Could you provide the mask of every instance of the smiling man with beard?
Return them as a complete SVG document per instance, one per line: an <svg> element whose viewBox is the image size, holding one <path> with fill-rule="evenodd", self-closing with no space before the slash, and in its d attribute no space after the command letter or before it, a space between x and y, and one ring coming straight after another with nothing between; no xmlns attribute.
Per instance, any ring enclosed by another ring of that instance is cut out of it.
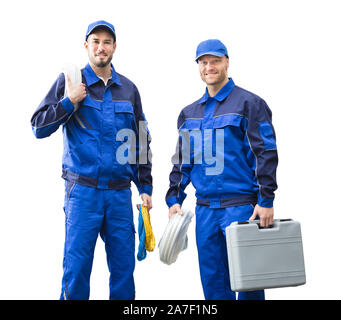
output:
<svg viewBox="0 0 341 320"><path fill-rule="evenodd" d="M218 300L235 299L236 295L231 290L229 276L225 229L231 222L259 218L261 227L272 225L274 215L273 204L276 187L277 150L274 130L271 121L272 114L265 101L256 95L235 85L234 81L228 77L229 57L225 45L217 39L210 39L200 43L197 48L195 59L199 66L199 72L202 80L206 83L207 87L203 97L183 109L178 118L179 135L177 152L172 159L174 164L170 177L170 187L166 196L166 201L169 208L169 218L176 214L182 214L181 206L186 196L185 189L191 181L196 191L197 204L196 209L196 236L201 279L205 297L209 300ZM264 290L241 292L238 299L264 299ZM200 143L193 143L195 139L183 139L194 131L193 138L201 137ZM219 165L212 162L212 154L215 154L216 162L221 161ZM190 156L186 157L185 150L190 150ZM212 170L215 166L222 170Z"/></svg>
<svg viewBox="0 0 341 320"><path fill-rule="evenodd" d="M150 210L152 206L152 187L151 164L149 157L144 161L131 163L123 162L117 155L117 150L123 142L117 139L117 134L122 128L136 133L136 146L131 145L131 152L137 153L135 159L140 159L138 151L142 149L149 154L149 139L141 149L138 138L141 122L148 133L139 93L135 85L127 78L116 72L111 62L116 48L116 33L113 25L105 21L96 21L88 26L84 45L89 57L89 62L82 71L82 83L78 84L71 83L70 79L61 74L56 81L33 115L31 121L33 132L37 138L46 138L63 125L64 150L62 170L65 181L65 240L61 299L88 299L90 292L90 277L96 241L99 233L105 244L108 265L110 273L110 299L135 299L135 290L133 274L135 265L135 233L130 186L132 181L136 184L144 205ZM67 92L64 96L66 86Z"/></svg>

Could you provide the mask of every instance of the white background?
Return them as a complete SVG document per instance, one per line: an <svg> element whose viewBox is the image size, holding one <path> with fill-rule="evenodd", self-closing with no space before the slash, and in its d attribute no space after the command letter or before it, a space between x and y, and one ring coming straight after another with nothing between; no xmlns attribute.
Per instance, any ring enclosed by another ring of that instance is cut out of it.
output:
<svg viewBox="0 0 341 320"><path fill-rule="evenodd" d="M1 71L1 142L0 281L0 299L58 299L60 293L64 236L64 223L63 202L64 184L61 178L62 136L60 129L48 139L36 140L31 132L30 118L58 75L64 62L71 62L83 67L87 62L87 54L83 48L84 36L88 24L96 20L103 19L113 23L117 33L117 49L113 60L116 70L131 79L139 89L152 137L154 190L151 217L157 244L169 219L164 197L168 187L168 176L171 169L170 159L175 149L177 117L182 108L202 96L206 87L200 79L194 57L197 44L209 38L218 38L226 44L230 57L229 74L238 85L263 97L272 110L279 152L278 185L275 204L275 218L292 218L301 222L307 278L306 285L294 288L273 289L265 291L267 299L340 299L340 197L340 157L339 150L341 56L339 2L330 0L318 1L215 0L205 1L68 1L53 1L12 1L1 5L0 15ZM176 263L168 266L160 262L157 249L144 260L135 264L136 299L203 299L198 267L193 220L189 228L189 249L181 253ZM91 299L108 299L108 273L103 242L98 238L91 280ZM195 204L194 189L190 185L184 207L194 210ZM135 186L133 186L133 204L140 202Z"/></svg>

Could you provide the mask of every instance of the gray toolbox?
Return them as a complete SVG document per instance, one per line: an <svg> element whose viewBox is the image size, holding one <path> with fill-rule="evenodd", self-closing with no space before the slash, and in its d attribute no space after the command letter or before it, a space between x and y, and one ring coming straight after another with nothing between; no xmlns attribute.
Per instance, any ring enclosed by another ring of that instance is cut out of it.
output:
<svg viewBox="0 0 341 320"><path fill-rule="evenodd" d="M306 283L303 250L300 223L289 219L275 219L274 223L271 227L261 228L259 224L259 220L251 220L243 222L234 222L226 228L226 237L231 288L234 291L246 291L270 288L293 286L301 285Z"/></svg>

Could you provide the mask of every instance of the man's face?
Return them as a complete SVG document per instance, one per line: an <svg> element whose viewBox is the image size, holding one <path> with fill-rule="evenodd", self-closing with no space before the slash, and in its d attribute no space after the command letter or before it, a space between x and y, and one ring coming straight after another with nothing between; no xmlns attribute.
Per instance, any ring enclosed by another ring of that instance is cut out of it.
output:
<svg viewBox="0 0 341 320"><path fill-rule="evenodd" d="M215 56L211 55L205 55L200 57L198 61L200 74L202 80L208 85L216 85L221 83L225 81L228 76L227 73L229 62L228 58L226 56L220 57Z"/></svg>
<svg viewBox="0 0 341 320"><path fill-rule="evenodd" d="M116 42L114 42L113 36L109 33L103 30L99 30L89 35L87 41L83 44L88 52L89 59L90 63L97 67L102 68L107 66L111 61L116 48Z"/></svg>

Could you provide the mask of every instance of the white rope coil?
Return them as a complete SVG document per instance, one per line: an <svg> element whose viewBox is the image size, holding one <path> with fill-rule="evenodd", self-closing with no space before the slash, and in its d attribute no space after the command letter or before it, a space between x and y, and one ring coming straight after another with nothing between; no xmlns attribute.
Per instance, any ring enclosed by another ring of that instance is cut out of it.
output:
<svg viewBox="0 0 341 320"><path fill-rule="evenodd" d="M63 68L62 72L64 73L65 79L65 84L64 97L65 97L68 95L66 82L66 74L70 79L71 83L75 84L79 84L82 83L82 76L80 68L73 64L66 64ZM74 112L78 110L79 104L77 103L78 104L74 104Z"/></svg>
<svg viewBox="0 0 341 320"><path fill-rule="evenodd" d="M183 215L175 214L170 218L167 225L163 235L159 243L159 250L160 260L166 264L170 265L175 262L180 252L186 249L188 241L187 232L190 223L193 216L192 212L186 209L182 209Z"/></svg>

